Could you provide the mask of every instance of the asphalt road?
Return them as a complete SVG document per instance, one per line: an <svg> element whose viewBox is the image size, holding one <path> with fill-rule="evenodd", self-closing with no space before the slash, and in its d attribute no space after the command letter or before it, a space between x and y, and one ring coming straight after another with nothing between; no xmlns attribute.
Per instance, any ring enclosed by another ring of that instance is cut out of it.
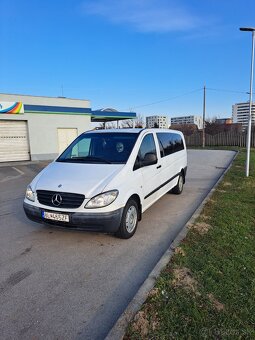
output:
<svg viewBox="0 0 255 340"><path fill-rule="evenodd" d="M233 151L212 151L190 150L188 154L188 173L187 180L182 196L167 194L145 212L134 237L128 240L121 240L109 235L55 229L31 222L24 215L22 205L24 192L27 185L44 164L19 164L7 166L0 166L0 339L103 339L107 334L169 245L215 183L234 156Z"/></svg>

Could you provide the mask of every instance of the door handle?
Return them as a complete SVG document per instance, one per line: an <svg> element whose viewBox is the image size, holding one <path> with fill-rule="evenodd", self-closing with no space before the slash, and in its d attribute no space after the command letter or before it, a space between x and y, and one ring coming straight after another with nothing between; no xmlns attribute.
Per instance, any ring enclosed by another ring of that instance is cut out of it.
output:
<svg viewBox="0 0 255 340"><path fill-rule="evenodd" d="M159 165L158 164L157 169L161 168L161 165Z"/></svg>

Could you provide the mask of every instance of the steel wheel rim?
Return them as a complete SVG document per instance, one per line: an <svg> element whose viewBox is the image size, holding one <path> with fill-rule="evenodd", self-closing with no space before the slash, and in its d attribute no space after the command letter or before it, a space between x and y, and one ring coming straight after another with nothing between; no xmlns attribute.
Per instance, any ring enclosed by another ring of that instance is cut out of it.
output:
<svg viewBox="0 0 255 340"><path fill-rule="evenodd" d="M128 210L127 209L126 217L125 221L126 229L128 233L132 233L134 230L136 226L137 220L137 208L136 210L135 206L130 206Z"/></svg>

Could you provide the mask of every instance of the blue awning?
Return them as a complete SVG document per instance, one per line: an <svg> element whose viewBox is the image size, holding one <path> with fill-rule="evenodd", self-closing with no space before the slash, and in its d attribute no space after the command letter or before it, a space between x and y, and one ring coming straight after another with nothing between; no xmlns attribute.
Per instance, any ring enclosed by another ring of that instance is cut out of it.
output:
<svg viewBox="0 0 255 340"><path fill-rule="evenodd" d="M96 110L91 112L91 121L94 122L103 122L121 120L132 119L136 118L136 113L134 112L122 112L115 110L110 111L106 110Z"/></svg>

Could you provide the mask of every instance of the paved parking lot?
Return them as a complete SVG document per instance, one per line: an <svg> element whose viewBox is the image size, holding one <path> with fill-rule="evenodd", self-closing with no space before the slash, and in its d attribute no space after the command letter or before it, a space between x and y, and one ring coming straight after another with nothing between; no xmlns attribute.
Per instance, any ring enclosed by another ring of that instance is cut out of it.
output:
<svg viewBox="0 0 255 340"><path fill-rule="evenodd" d="M172 241L216 182L234 156L233 151L214 151L188 150L188 175L183 194L179 196L167 194L146 211L134 237L128 240L121 240L108 235L55 229L31 222L24 215L22 205L25 189L27 185L44 164L17 164L4 167L0 166L0 313L0 339L103 339L106 335Z"/></svg>

